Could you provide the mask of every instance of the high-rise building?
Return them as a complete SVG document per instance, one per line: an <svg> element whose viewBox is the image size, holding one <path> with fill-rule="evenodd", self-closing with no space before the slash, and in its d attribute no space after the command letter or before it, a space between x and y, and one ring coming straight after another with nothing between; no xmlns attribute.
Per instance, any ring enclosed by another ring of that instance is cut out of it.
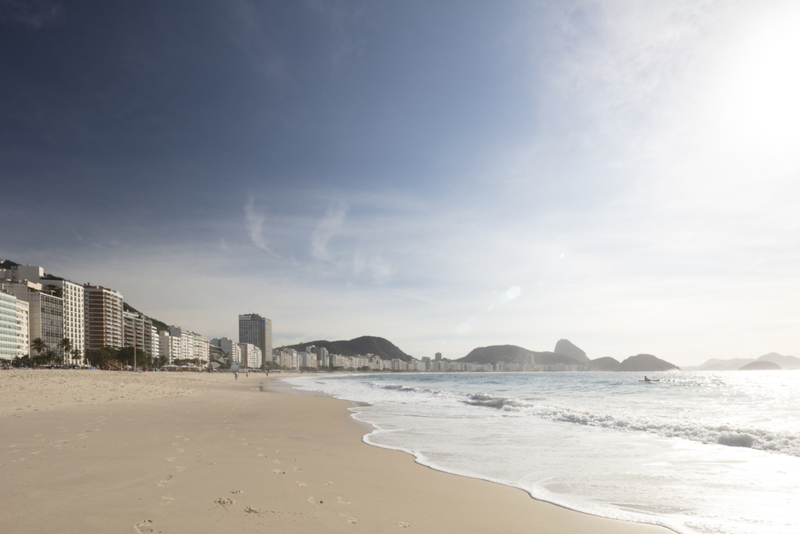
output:
<svg viewBox="0 0 800 534"><path fill-rule="evenodd" d="M20 282L0 282L0 290L28 303L29 307L28 335L29 347L27 354L33 354L30 344L34 339L40 338L47 346L48 350L52 350L62 355L59 345L64 338L63 321L63 299L53 294L42 290L42 284L25 280Z"/></svg>
<svg viewBox="0 0 800 534"><path fill-rule="evenodd" d="M263 363L263 357L261 349L257 346L250 343L238 343L241 357L241 363L243 367L252 369L261 367Z"/></svg>
<svg viewBox="0 0 800 534"><path fill-rule="evenodd" d="M107 347L118 349L123 348L124 337L123 316L123 296L117 291L99 286L93 286L86 284L84 290L85 351L90 351Z"/></svg>
<svg viewBox="0 0 800 534"><path fill-rule="evenodd" d="M262 317L257 314L244 314L239 316L239 343L248 343L260 347L264 361L272 361L272 323L270 319Z"/></svg>
<svg viewBox="0 0 800 534"><path fill-rule="evenodd" d="M123 333L123 347L130 347L135 346L138 351L142 351L151 356L158 356L158 347L153 348L152 320L142 314L123 311L124 328Z"/></svg>
<svg viewBox="0 0 800 534"><path fill-rule="evenodd" d="M85 334L84 321L84 288L80 285L65 279L46 274L41 266L17 265L4 271L5 277L17 282L28 281L41 284L44 292L63 299L63 338L69 339L73 349L77 349L80 354L84 353ZM61 348L56 347L48 347L62 354ZM72 359L72 354L66 356Z"/></svg>
<svg viewBox="0 0 800 534"><path fill-rule="evenodd" d="M9 294L0 291L0 359L10 360L16 357L21 357L29 354L29 304Z"/></svg>

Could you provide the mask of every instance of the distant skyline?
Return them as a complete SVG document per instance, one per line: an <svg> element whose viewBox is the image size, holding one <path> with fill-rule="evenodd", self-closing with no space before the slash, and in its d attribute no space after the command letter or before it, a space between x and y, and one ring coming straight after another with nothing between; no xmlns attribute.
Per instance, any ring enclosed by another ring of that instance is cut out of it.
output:
<svg viewBox="0 0 800 534"><path fill-rule="evenodd" d="M239 314L254 312L273 320L273 345L380 335L415 357L460 358L478 346L513 344L540 352L566 337L593 358L649 353L678 365L697 365L710 358L755 358L769 352L800 356L800 159L795 155L800 142L800 3L789 1L672 2L592 1L514 2L210 1L191 3L0 0L0 180L0 258L37 265L58 276L117 289L129 304L155 318L213 337L237 338Z"/></svg>

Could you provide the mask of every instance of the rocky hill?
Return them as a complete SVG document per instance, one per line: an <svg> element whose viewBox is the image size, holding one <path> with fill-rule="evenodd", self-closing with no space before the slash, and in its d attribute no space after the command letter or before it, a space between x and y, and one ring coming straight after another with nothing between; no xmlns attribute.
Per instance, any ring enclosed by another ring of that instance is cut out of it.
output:
<svg viewBox="0 0 800 534"><path fill-rule="evenodd" d="M321 340L305 342L293 345L279 347L279 349L293 349L299 351L305 351L306 347L313 346L326 348L330 354L338 354L344 356L353 356L371 354L378 356L384 360L399 359L405 361L409 361L413 358L404 352L391 342L381 337L369 336L364 336L348 340L333 341Z"/></svg>
<svg viewBox="0 0 800 534"><path fill-rule="evenodd" d="M629 357L622 361L619 366L618 371L643 372L650 372L676 370L680 370L680 368L670 363L648 354L641 354Z"/></svg>
<svg viewBox="0 0 800 534"><path fill-rule="evenodd" d="M484 364L488 363L495 364L499 362L512 363L530 363L533 352L518 346L510 345L497 345L495 346L479 347L474 349L467 355L456 360L460 362Z"/></svg>
<svg viewBox="0 0 800 534"><path fill-rule="evenodd" d="M557 354L563 354L581 363L588 363L590 360L584 351L566 339L561 339L557 342L553 352Z"/></svg>

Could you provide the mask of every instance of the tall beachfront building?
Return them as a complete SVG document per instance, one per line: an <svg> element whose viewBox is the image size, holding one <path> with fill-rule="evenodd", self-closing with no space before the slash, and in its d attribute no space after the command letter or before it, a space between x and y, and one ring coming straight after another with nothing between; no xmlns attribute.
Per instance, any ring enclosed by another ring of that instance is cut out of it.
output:
<svg viewBox="0 0 800 534"><path fill-rule="evenodd" d="M64 337L63 324L63 299L51 293L44 291L41 284L25 280L18 282L6 281L0 283L0 290L28 303L29 307L28 338L29 344L34 340L40 338L47 346L47 350L52 350L60 354L59 344ZM32 347L28 346L30 351L25 354L33 354Z"/></svg>
<svg viewBox="0 0 800 534"><path fill-rule="evenodd" d="M84 354L85 333L84 324L84 291L83 286L65 279L46 274L41 266L17 265L2 272L0 278L4 277L17 282L31 281L42 285L42 291L63 299L63 331L61 339L65 338L69 339L73 349L77 349L80 353ZM59 346L48 346L53 350L64 356ZM65 355L73 360L73 355Z"/></svg>
<svg viewBox="0 0 800 534"><path fill-rule="evenodd" d="M123 348L124 340L123 296L117 291L99 286L84 285L85 350L90 351L109 346L118 349Z"/></svg>
<svg viewBox="0 0 800 534"><path fill-rule="evenodd" d="M16 357L21 357L29 354L29 304L7 293L0 291L0 360L11 360Z"/></svg>
<svg viewBox="0 0 800 534"><path fill-rule="evenodd" d="M124 347L130 347L135 346L138 351L142 351L152 356L158 356L158 347L153 347L153 327L151 319L139 313L123 312L123 319L124 323L123 336L123 343Z"/></svg>
<svg viewBox="0 0 800 534"><path fill-rule="evenodd" d="M261 350L263 361L273 361L272 352L272 323L270 319L262 317L257 314L245 314L239 316L239 343L248 343L259 347Z"/></svg>

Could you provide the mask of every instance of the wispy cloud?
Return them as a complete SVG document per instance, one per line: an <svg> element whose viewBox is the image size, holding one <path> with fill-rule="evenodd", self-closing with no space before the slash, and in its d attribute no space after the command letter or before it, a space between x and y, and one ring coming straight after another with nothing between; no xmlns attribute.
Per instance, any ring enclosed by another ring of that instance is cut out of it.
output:
<svg viewBox="0 0 800 534"><path fill-rule="evenodd" d="M311 253L314 258L321 260L331 260L332 256L328 249L328 242L341 231L347 212L347 206L343 205L329 208L325 217L320 221L312 234L311 241Z"/></svg>
<svg viewBox="0 0 800 534"><path fill-rule="evenodd" d="M246 229L253 244L257 247L279 258L281 257L273 251L264 235L264 227L265 217L257 211L254 204L256 199L251 195L244 207L245 218L246 222Z"/></svg>

